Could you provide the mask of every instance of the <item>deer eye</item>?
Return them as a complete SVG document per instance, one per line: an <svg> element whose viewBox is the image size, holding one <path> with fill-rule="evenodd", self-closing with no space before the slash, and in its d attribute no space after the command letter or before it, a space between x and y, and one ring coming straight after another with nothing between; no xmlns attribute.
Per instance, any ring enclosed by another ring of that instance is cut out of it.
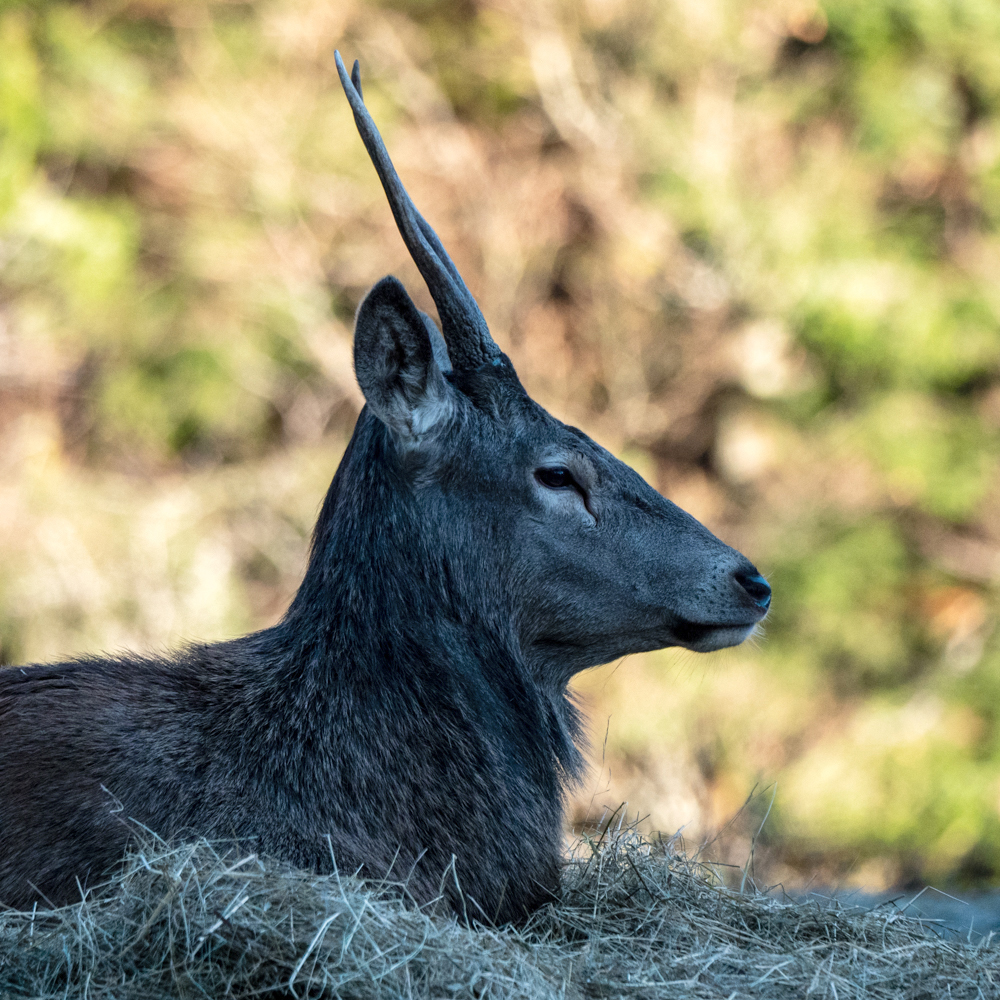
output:
<svg viewBox="0 0 1000 1000"><path fill-rule="evenodd" d="M552 467L550 468L541 468L536 471L536 477L541 484L552 489L558 489L576 486L575 481L569 470L563 467Z"/></svg>

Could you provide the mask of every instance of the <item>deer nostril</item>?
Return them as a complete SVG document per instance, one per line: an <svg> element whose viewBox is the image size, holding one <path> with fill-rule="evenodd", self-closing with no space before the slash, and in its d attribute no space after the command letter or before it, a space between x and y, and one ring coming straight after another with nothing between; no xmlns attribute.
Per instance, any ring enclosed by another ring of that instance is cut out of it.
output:
<svg viewBox="0 0 1000 1000"><path fill-rule="evenodd" d="M749 573L740 571L733 574L736 580L758 607L765 609L769 607L771 600L771 588L765 579L758 573Z"/></svg>

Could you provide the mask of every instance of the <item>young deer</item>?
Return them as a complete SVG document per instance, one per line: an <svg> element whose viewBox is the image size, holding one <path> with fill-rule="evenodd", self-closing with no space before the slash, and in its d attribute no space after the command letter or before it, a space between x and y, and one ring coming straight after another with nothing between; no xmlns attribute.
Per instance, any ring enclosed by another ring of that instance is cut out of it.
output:
<svg viewBox="0 0 1000 1000"><path fill-rule="evenodd" d="M577 715L566 693L575 672L628 654L672 645L707 652L743 642L767 612L771 589L753 566L580 431L556 420L529 398L436 235L409 200L362 100L358 63L349 78L337 53L337 67L358 127L385 190L400 232L437 305L442 330L417 309L398 280L386 276L366 296L355 318L355 368L366 402L321 510L304 579L284 618L272 628L229 642L190 647L171 658L116 656L0 670L0 902L24 908L41 896L56 904L73 900L81 884L116 867L136 822L170 839L193 834L252 842L258 851L308 869L329 870L332 853L341 870L404 881L420 903L443 891L453 906L473 919L496 922L520 918L558 892L563 788L581 773Z"/></svg>

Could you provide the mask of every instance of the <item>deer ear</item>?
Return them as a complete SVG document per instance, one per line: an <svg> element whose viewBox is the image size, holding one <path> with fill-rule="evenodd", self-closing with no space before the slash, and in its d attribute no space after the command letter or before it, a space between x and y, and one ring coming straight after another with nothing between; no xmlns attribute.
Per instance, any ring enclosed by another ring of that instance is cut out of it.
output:
<svg viewBox="0 0 1000 1000"><path fill-rule="evenodd" d="M354 361L357 380L368 404L383 423L399 437L412 443L451 418L454 408L454 391L444 378L435 354L428 325L431 321L419 311L400 282L390 275L378 282L365 298L358 309L355 326Z"/></svg>

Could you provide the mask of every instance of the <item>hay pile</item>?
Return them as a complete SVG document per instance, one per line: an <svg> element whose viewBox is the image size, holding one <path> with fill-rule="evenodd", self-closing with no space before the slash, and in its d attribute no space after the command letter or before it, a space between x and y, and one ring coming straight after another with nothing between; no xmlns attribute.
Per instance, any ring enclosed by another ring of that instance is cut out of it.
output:
<svg viewBox="0 0 1000 1000"><path fill-rule="evenodd" d="M562 904L537 914L524 929L474 928L372 891L351 878L287 872L252 855L223 857L207 843L137 852L123 875L75 906L54 911L0 914L0 997L120 998L291 996L481 998L630 997L699 998L992 998L1000 995L1000 950L987 938L977 942L948 940L892 909L871 912L837 909L818 902L794 903L725 889L702 867L625 831L596 844L583 842L566 867Z"/></svg>

